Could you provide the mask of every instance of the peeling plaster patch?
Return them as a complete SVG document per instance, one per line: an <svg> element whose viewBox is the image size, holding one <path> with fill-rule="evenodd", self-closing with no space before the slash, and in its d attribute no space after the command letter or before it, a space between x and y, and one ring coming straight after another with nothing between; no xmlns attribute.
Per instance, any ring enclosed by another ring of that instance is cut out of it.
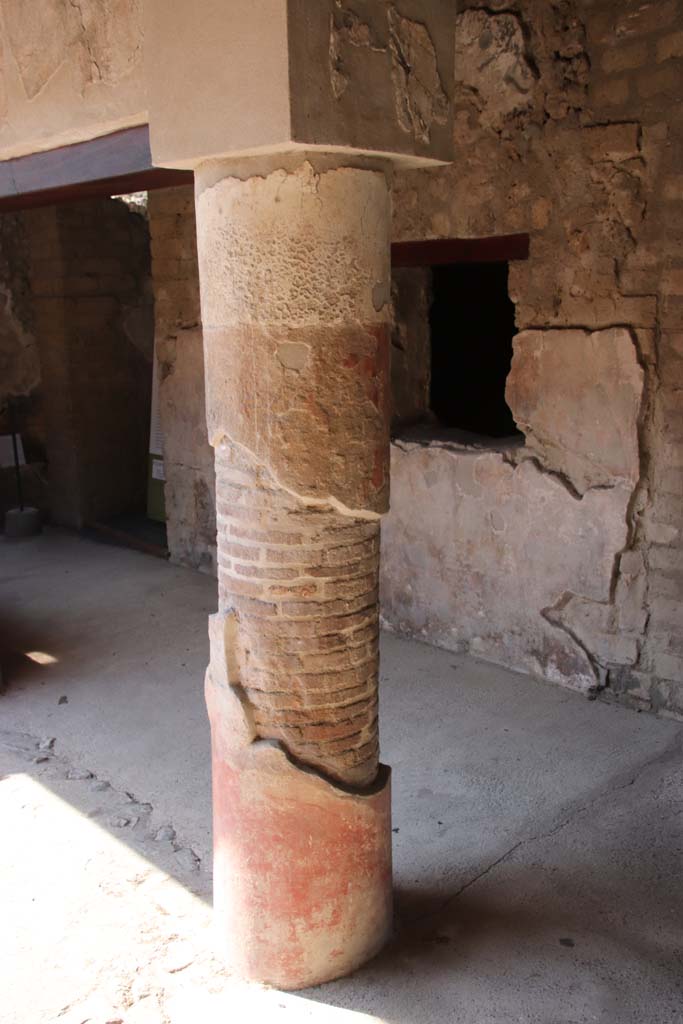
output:
<svg viewBox="0 0 683 1024"><path fill-rule="evenodd" d="M514 338L514 355L506 389L506 397L518 425L526 437L526 449L537 455L542 465L567 477L580 494L591 488L625 482L635 485L639 476L638 420L643 391L644 377L629 330L622 328L612 328L601 331L569 330L527 330Z"/></svg>
<svg viewBox="0 0 683 1024"><path fill-rule="evenodd" d="M621 55L593 51L599 16L574 0L512 4L503 0L473 0L456 19L455 165L430 172L401 172L394 181L395 238L404 240L441 235L485 236L528 230L532 235L531 259L510 265L510 285L522 347L525 337L538 334L508 379L510 404L528 443L508 456L511 466L532 458L538 471L565 486L564 507L558 507L556 523L574 522L549 550L552 558L584 549L593 502L599 498L613 539L609 587L596 594L589 576L578 586L570 572L556 573L548 602L532 604L545 620L534 650L545 677L575 675L565 654L572 650L624 701L679 714L681 703L673 693L683 674L680 652L680 468L676 446L681 365L670 338L679 338L680 304L666 293L666 267L678 259L676 241L668 236L674 206L664 209L661 198L681 198L675 162L676 129L668 116L669 94L651 95L646 104L627 103L627 80L645 81L655 64L643 42ZM530 630L519 635L517 606L490 589L490 547L499 535L477 539L450 524L463 505L452 502L449 522L455 564L464 566L461 593L455 572L450 595L441 590L439 559L428 566L453 630L444 647L473 635L470 607L480 600L485 619L475 635L498 634L482 653L511 665L531 655ZM433 607L425 624L422 567L411 563L410 572L396 577L406 593L387 593L391 612L399 614L406 630L438 643L444 620ZM403 535L415 558L427 542L446 557L450 554L432 521L433 485L417 537ZM536 510L532 493L516 515L506 516L513 548ZM538 582L525 559L515 582L521 602L527 603ZM404 515L399 503L423 504L393 476L391 517ZM635 66L603 83L607 64L630 54ZM547 529L543 523L529 550L534 559ZM619 509L627 526L623 548L617 543ZM395 333L401 345L408 316L404 313ZM605 63L590 76L590 56ZM498 586L507 587L507 574L501 566ZM475 488L460 472L457 486ZM608 43L607 21L599 43ZM607 582L605 567L593 574ZM547 577L547 565L536 570Z"/></svg>
<svg viewBox="0 0 683 1024"><path fill-rule="evenodd" d="M240 699L245 717L241 730L254 731L259 739L279 742L289 757L350 786L368 786L376 778L378 753L376 676L378 649L376 606L380 521L348 516L329 506L315 505L278 486L269 470L241 445L223 444L216 451L216 471L223 497L218 506L219 604L227 610L223 642L215 653L212 643L212 679L226 681ZM318 628L310 629L311 621L324 623L323 635L330 638L349 627L354 638L334 640L321 643ZM262 619L277 613L277 621L272 631ZM336 623L343 616L342 630Z"/></svg>
<svg viewBox="0 0 683 1024"><path fill-rule="evenodd" d="M285 368L297 371L304 369L307 364L310 354L310 346L303 343L291 343L286 342L278 346L276 354L279 361Z"/></svg>
<svg viewBox="0 0 683 1024"><path fill-rule="evenodd" d="M387 276L389 205L385 176L374 172L345 168L317 175L307 161L291 174L280 171L244 182L229 177L199 193L198 212L204 227L199 233L199 263L206 285L202 297L208 433L215 448L226 435L268 466L281 486L315 501L335 501L345 509L361 509L360 516L374 516L385 510L388 497L388 475L389 329L385 313L374 310L371 285ZM308 358L299 372L284 372L276 350L287 343L293 347L281 351L292 355L301 344L307 346Z"/></svg>
<svg viewBox="0 0 683 1024"><path fill-rule="evenodd" d="M401 16L394 6L389 11L390 39L390 49L392 60L392 78L394 85L398 123L403 130L413 134L419 141L429 142L432 123L446 124L448 115L448 97L442 86L434 44L425 25Z"/></svg>
<svg viewBox="0 0 683 1024"><path fill-rule="evenodd" d="M41 0L39 17L33 19L30 32L25 29L25 5L7 0L2 0L1 7L7 34L7 43L14 57L27 98L31 100L38 96L61 67L77 68L81 89L98 82L114 83L131 72L142 57L142 22L140 0Z"/></svg>
<svg viewBox="0 0 683 1024"><path fill-rule="evenodd" d="M609 618L614 565L627 540L627 511L632 489L627 486L591 490L578 501L561 482L528 459L515 467L502 452L401 442L392 446L392 505L382 527L382 610L385 621L399 631L447 648L474 654L579 690L594 687L599 681L598 669L581 638L588 635L588 623L580 622L579 602L564 618L549 614L568 593L587 603L595 616ZM636 642L634 635L619 639L615 634L609 643L621 643L620 658L629 658ZM632 574L638 569L627 562Z"/></svg>
<svg viewBox="0 0 683 1024"><path fill-rule="evenodd" d="M491 15L481 10L468 10L459 17L457 23L455 56L456 80L474 94L480 114L481 123L497 129L509 115L528 109L531 105L535 77L526 56L525 42L520 20L513 14Z"/></svg>
<svg viewBox="0 0 683 1024"><path fill-rule="evenodd" d="M373 34L369 25L363 22L355 12L344 7L341 0L336 0L336 5L342 25L336 25L334 13L330 17L330 31L329 52L330 76L333 93L336 99L341 99L349 85L349 77L344 69L343 50L344 45L350 45L360 48L364 47L377 52L384 52L385 48L378 45L373 39Z"/></svg>
<svg viewBox="0 0 683 1024"><path fill-rule="evenodd" d="M389 53L391 60L391 73L398 124L405 131L424 143L429 143L432 124L447 124L449 101L440 77L435 47L425 24L403 17L393 5L388 8L389 41L387 46L379 44L371 26L361 20L354 11L344 6L341 0L336 0L337 13L330 16L329 56L330 78L333 94L338 101L347 90L350 80L344 64L343 50L347 46L366 49L378 53Z"/></svg>
<svg viewBox="0 0 683 1024"><path fill-rule="evenodd" d="M365 521L369 523L380 523L380 513L362 508L350 507L331 494L319 498L300 493L285 484L262 462L257 462L253 452L238 442L222 433L211 436L210 442L215 451L232 449L246 458L253 460L258 469L264 476L268 476L274 486L307 509L322 511L332 511L346 517Z"/></svg>
<svg viewBox="0 0 683 1024"><path fill-rule="evenodd" d="M605 668L610 664L633 665L637 662L639 654L639 637L631 633L620 631L617 619L617 610L612 603L595 601L572 593L566 593L554 607L542 610L544 617L550 622L563 629L578 642L581 646L600 667Z"/></svg>

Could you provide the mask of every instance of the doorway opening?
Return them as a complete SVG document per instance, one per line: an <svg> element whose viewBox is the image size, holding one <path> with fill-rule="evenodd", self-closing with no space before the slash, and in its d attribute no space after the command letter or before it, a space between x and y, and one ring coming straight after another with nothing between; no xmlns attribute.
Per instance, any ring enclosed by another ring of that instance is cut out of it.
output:
<svg viewBox="0 0 683 1024"><path fill-rule="evenodd" d="M110 493L106 500L90 505L84 524L86 530L114 543L135 548L160 557L168 557L164 499L163 451L160 440L157 375L154 371L154 314L147 193L142 191L114 196L101 202L104 218L118 229L106 244L106 258L117 263L128 278L127 287L118 295L118 308L112 323L111 351L107 355L111 373L111 383L100 397L101 404L99 445L109 447L112 441L119 445L118 493Z"/></svg>

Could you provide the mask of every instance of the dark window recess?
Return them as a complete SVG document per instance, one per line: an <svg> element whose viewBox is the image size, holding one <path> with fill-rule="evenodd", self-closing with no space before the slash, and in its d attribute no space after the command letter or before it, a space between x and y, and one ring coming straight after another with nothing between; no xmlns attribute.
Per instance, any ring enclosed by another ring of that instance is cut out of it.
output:
<svg viewBox="0 0 683 1024"><path fill-rule="evenodd" d="M431 344L431 408L441 425L497 438L520 434L505 399L505 382L511 366L513 337L515 333L514 306L508 295L508 263L455 264L433 267L433 301L430 314Z"/></svg>

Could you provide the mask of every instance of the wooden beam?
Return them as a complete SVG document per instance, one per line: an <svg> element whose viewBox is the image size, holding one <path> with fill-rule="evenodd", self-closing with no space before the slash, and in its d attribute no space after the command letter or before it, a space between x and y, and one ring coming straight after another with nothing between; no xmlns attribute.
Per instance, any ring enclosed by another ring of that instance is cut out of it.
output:
<svg viewBox="0 0 683 1024"><path fill-rule="evenodd" d="M111 195L193 183L193 172L152 167L148 125L141 125L75 144L0 162L0 212L86 198Z"/></svg>
<svg viewBox="0 0 683 1024"><path fill-rule="evenodd" d="M529 234L518 234L469 239L442 239L394 243L391 247L391 259L393 267L424 267L448 264L482 262L503 262L529 259Z"/></svg>

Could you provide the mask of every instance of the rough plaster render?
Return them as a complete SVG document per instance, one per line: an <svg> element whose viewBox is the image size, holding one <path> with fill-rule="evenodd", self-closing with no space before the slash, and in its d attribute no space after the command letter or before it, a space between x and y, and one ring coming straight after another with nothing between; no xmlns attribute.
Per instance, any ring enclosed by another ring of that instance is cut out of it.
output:
<svg viewBox="0 0 683 1024"><path fill-rule="evenodd" d="M0 92L5 98L0 105L0 151L4 158L77 141L146 121L146 105L143 63L142 0L42 0L39 12L27 22L27 5L17 0L4 0L0 6L3 60L0 76Z"/></svg>
<svg viewBox="0 0 683 1024"><path fill-rule="evenodd" d="M382 531L382 613L389 625L436 641L442 646L507 663L558 682L585 689L597 684L590 656L572 636L549 621L547 613L569 590L598 602L609 601L614 561L627 539L625 516L630 494L626 485L612 491L594 490L581 499L569 494L565 485L527 460L515 466L503 452L472 451L459 446L400 442L392 447L392 507ZM414 508L420 508L419 530L415 529Z"/></svg>
<svg viewBox="0 0 683 1024"><path fill-rule="evenodd" d="M168 546L171 560L216 574L216 513L214 457L207 437L203 340L201 322L193 186L150 191L148 202L154 296L156 354L159 365L160 416L164 435L165 503Z"/></svg>

